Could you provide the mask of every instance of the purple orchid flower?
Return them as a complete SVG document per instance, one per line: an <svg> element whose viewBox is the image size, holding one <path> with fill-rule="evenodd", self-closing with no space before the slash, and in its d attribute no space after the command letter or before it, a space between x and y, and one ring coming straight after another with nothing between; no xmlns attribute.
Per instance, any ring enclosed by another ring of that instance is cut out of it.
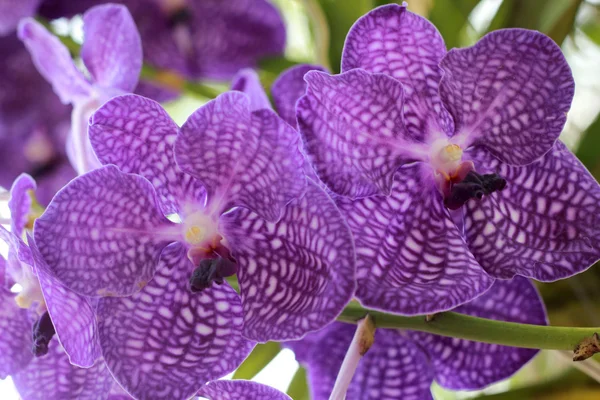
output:
<svg viewBox="0 0 600 400"><path fill-rule="evenodd" d="M239 399L252 400L292 400L289 396L271 387L255 382L243 380L219 380L210 382L199 391L197 395L204 399L213 400L235 400Z"/></svg>
<svg viewBox="0 0 600 400"><path fill-rule="evenodd" d="M198 109L180 129L156 102L136 95L124 95L110 100L93 115L90 128L91 142L98 157L106 166L75 179L58 193L35 225L35 239L52 275L73 291L88 296L122 296L100 298L97 310L98 327L103 356L112 374L131 395L144 398L148 392L166 398L187 398L206 382L220 377L236 368L254 345L240 336L259 341L298 338L331 322L349 301L354 291L354 250L351 234L333 201L316 185L306 181L301 168L303 159L298 150L298 134L269 110L250 111L250 99L242 93L228 92ZM223 279L237 272L242 299ZM173 223L166 216L182 222Z"/></svg>
<svg viewBox="0 0 600 400"><path fill-rule="evenodd" d="M429 388L434 380L444 387L454 390L468 390L481 389L490 384L510 377L537 354L539 350L518 348L476 342L419 332L404 330L378 329L375 334L375 342L359 363L358 368L348 389L346 398L370 400L403 399L410 400L433 399ZM355 326L336 322L321 331L309 335L301 341L285 343L295 352L297 360L306 366L313 400L328 399L332 390L343 360L354 334ZM516 277L509 281L497 280L491 289L476 299L454 310L459 313L505 321L543 325L547 324L545 309L542 301L532 283L523 277Z"/></svg>
<svg viewBox="0 0 600 400"><path fill-rule="evenodd" d="M92 170L100 165L90 146L87 131L89 116L107 100L117 95L132 91L136 87L142 64L142 51L140 38L133 20L127 9L121 5L107 4L91 8L83 16L85 38L81 52L82 59L92 79L86 78L73 62L67 48L53 35L46 30L43 26L31 19L24 20L19 27L19 37L25 44L32 56L34 62L40 72L52 85L55 92L63 103L73 105L69 155L75 168L79 174Z"/></svg>
<svg viewBox="0 0 600 400"><path fill-rule="evenodd" d="M298 103L298 121L309 155L321 179L341 197L337 202L349 223L356 239L358 288L356 295L365 306L408 315L425 314L451 309L487 291L495 278L508 279L517 274L543 281L562 279L585 270L599 258L600 187L581 164L558 140L573 96L574 80L560 49L549 38L537 32L518 29L501 30L486 35L474 47L447 51L439 32L426 20L407 11L406 6L391 5L378 8L359 19L350 31L344 49L341 75L332 76L319 72L307 73L308 92Z"/></svg>

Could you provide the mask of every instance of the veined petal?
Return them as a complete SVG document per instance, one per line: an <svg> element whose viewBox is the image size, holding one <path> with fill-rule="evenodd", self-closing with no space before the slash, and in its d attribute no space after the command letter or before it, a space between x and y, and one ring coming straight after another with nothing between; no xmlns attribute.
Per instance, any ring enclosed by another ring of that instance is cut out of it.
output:
<svg viewBox="0 0 600 400"><path fill-rule="evenodd" d="M89 83L75 65L67 48L61 43L59 39L49 32L40 24L32 19L25 19L19 25L18 34L31 54L33 60L38 70L52 85L55 92L64 104L83 101L90 96L92 89Z"/></svg>
<svg viewBox="0 0 600 400"><path fill-rule="evenodd" d="M345 42L342 60L342 73L359 67L373 73L382 73L393 77L401 82L405 90L404 110L405 122L408 133L414 140L423 141L432 136L451 134L453 125L452 118L442 104L438 91L438 85L442 75L439 64L446 52L444 40L434 25L424 18L408 11L405 5L390 4L373 10L357 20L349 32Z"/></svg>
<svg viewBox="0 0 600 400"><path fill-rule="evenodd" d="M281 219L276 223L268 222L246 209L238 209L221 217L222 231L233 254L239 265L238 277L240 285L244 310L244 333L246 337L258 341L298 339L307 333L321 328L335 319L352 297L355 287L354 275L355 261L352 236L343 218L328 195L313 182L310 181L305 195L287 206Z"/></svg>
<svg viewBox="0 0 600 400"><path fill-rule="evenodd" d="M420 315L449 310L476 297L489 288L493 281L475 259L442 202L441 196L431 183L422 178L419 165L402 168L396 175L391 197L379 196L354 201L343 198L338 198L338 206L346 218L355 238L357 259L357 289L356 296L365 306L404 315Z"/></svg>
<svg viewBox="0 0 600 400"><path fill-rule="evenodd" d="M36 184L32 177L27 174L21 174L14 182L10 191L10 198L8 202L11 218L11 232L20 238L28 221L28 216L32 205L32 201L29 195L29 190L36 190Z"/></svg>
<svg viewBox="0 0 600 400"><path fill-rule="evenodd" d="M316 65L304 64L300 64L285 70L279 76L273 83L271 88L271 92L278 115L293 127L297 127L296 114L296 104L299 98L305 94L308 85L304 79L305 74L312 70L327 72L323 67Z"/></svg>
<svg viewBox="0 0 600 400"><path fill-rule="evenodd" d="M12 377L18 392L23 400L37 400L41 399L54 400L61 400L75 398L79 400L102 400L107 399L113 379L102 360L90 368L81 368L71 365L65 352L55 338L49 343L49 351L47 355L35 358L27 367L16 374Z"/></svg>
<svg viewBox="0 0 600 400"><path fill-rule="evenodd" d="M180 170L175 161L173 146L179 132L179 128L162 107L155 101L131 94L116 97L107 102L93 114L89 129L90 139L96 155L103 164L116 164L123 172L139 174L149 180L155 187L165 214L178 213L186 201L201 201L204 196L204 189L200 183Z"/></svg>
<svg viewBox="0 0 600 400"><path fill-rule="evenodd" d="M29 319L27 310L18 307L15 301L16 294L12 293L5 287L0 287L0 379L4 379L9 375L13 375L27 365L33 357L32 346L33 346L31 334L32 324Z"/></svg>
<svg viewBox="0 0 600 400"><path fill-rule="evenodd" d="M71 364L85 368L90 368L101 355L101 350L99 345L94 308L88 299L66 288L54 277L48 272L48 268L32 238L28 236L28 242L34 259L35 269L48 311L55 329L56 334L68 357Z"/></svg>
<svg viewBox="0 0 600 400"><path fill-rule="evenodd" d="M208 381L219 378L234 370L246 357L255 345L241 337L243 318L239 296L229 285L216 286L197 294L191 293L187 287L189 278L194 267L187 258L185 246L175 243L165 249L161 258L161 264L153 280L141 291L129 297L101 299L97 309L100 338L105 360L115 379L130 393L138 399L166 399L181 400L188 399Z"/></svg>
<svg viewBox="0 0 600 400"><path fill-rule="evenodd" d="M173 224L162 215L154 189L146 179L140 176L121 172L114 165L108 165L74 179L54 197L42 216L36 220L34 234L36 243L49 268L49 272L68 288L80 294L88 296L127 295L137 292L152 278L162 250L171 241L165 231Z"/></svg>
<svg viewBox="0 0 600 400"><path fill-rule="evenodd" d="M519 29L506 29L492 32L483 37L477 44L469 48L451 50L440 64L445 74L440 84L440 95L455 121L455 141L464 148L472 144L479 144L484 146L503 162L513 165L527 165L548 152L558 137L564 125L574 94L574 80L570 69L560 48L548 37L538 32Z"/></svg>
<svg viewBox="0 0 600 400"><path fill-rule="evenodd" d="M84 22L83 26L85 38L81 51L81 56L85 65L98 84L103 87L122 90L126 92L132 92L137 84L143 61L141 40L135 24L126 6L113 4L106 4L91 8L83 15Z"/></svg>
<svg viewBox="0 0 600 400"><path fill-rule="evenodd" d="M272 109L270 102L257 74L253 69L248 68L240 71L236 74L232 80L231 90L239 91L245 93L250 99L250 111L254 111L262 109Z"/></svg>
<svg viewBox="0 0 600 400"><path fill-rule="evenodd" d="M241 399L250 400L292 400L289 396L269 386L256 382L244 380L219 380L210 382L201 389L196 395L211 400L237 400Z"/></svg>
<svg viewBox="0 0 600 400"><path fill-rule="evenodd" d="M335 76L315 71L308 72L305 76L308 87L306 94L297 103L297 113L299 130L304 137L306 149L320 178L336 193L354 198L364 197L379 194L389 194L392 185L394 172L403 164L423 157L418 153L417 145L405 130L402 116L403 90L402 86L398 81L383 74L373 74L357 69Z"/></svg>
<svg viewBox="0 0 600 400"><path fill-rule="evenodd" d="M505 279L517 274L543 281L553 281L569 277L585 270L600 258L600 239L598 234L600 225L600 186L575 156L558 140L551 150L539 160L529 165L521 167L510 166L499 161L484 151L474 151L473 158L482 172L497 172L508 181L506 188L479 202L472 201L466 204L465 221L465 231L467 243L480 264L493 276Z"/></svg>
<svg viewBox="0 0 600 400"><path fill-rule="evenodd" d="M298 148L299 137L296 131L269 110L261 110L251 113L249 109L249 98L244 94L237 92L229 92L221 95L192 114L185 123L175 143L175 155L177 163L183 170L201 181L207 190L209 206L213 212L222 212L235 206L246 207L270 221L276 221L280 216L283 207L289 202L300 195L305 186L305 181L302 169L304 159Z"/></svg>
<svg viewBox="0 0 600 400"><path fill-rule="evenodd" d="M537 354L539 350L519 348L464 340L411 331L407 333L429 356L435 375L435 379L441 386L455 390L481 389L490 384L509 377L517 371ZM531 282L522 277L515 277L512 281L496 280L490 290L474 300L453 311L479 317L505 321L541 325L547 325L545 309L542 300Z"/></svg>
<svg viewBox="0 0 600 400"><path fill-rule="evenodd" d="M37 9L42 0L5 0L0 2L0 36L4 36L13 33L17 27L19 22L22 18L33 17Z"/></svg>

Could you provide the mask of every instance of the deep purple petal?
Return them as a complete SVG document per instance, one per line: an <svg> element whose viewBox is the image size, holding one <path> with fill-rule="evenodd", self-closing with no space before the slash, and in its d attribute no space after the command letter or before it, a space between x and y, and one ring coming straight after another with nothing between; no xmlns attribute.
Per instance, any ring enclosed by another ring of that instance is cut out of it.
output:
<svg viewBox="0 0 600 400"><path fill-rule="evenodd" d="M506 29L492 32L483 37L474 47L451 50L440 64L445 74L440 84L440 95L455 120L455 133L465 148L472 144L481 144L501 160L511 165L524 165L532 162L546 153L557 139L565 123L574 93L574 80L570 69L560 48L548 37L538 32L519 29Z"/></svg>
<svg viewBox="0 0 600 400"><path fill-rule="evenodd" d="M262 109L272 109L269 99L260 81L258 74L252 69L243 69L236 74L232 80L231 90L240 91L246 94L250 99L250 111L254 111Z"/></svg>
<svg viewBox="0 0 600 400"><path fill-rule="evenodd" d="M269 110L261 110L251 113L249 109L249 98L241 93L233 91L221 95L192 114L183 126L175 144L175 154L177 163L183 170L201 181L207 190L209 205L216 212L222 212L234 206L244 206L272 222L278 219L284 206L290 201L300 195L305 186L305 182L302 167L304 160L298 148L299 137L296 131Z"/></svg>
<svg viewBox="0 0 600 400"><path fill-rule="evenodd" d="M436 381L444 387L455 390L468 389L481 389L490 384L509 377L534 357L540 350L518 348L470 341L454 338L445 337L419 332L408 332L409 336L419 344L429 355L435 374ZM546 315L543 303L533 284L523 277L515 277L512 281L497 280L491 289L473 301L458 308L454 311L474 316L505 321L542 325L547 325Z"/></svg>
<svg viewBox="0 0 600 400"><path fill-rule="evenodd" d="M29 192L36 189L36 184L32 177L26 174L21 174L14 182L10 191L10 198L8 204L11 217L11 232L20 238L28 221L28 216L30 212L32 201Z"/></svg>
<svg viewBox="0 0 600 400"><path fill-rule="evenodd" d="M113 382L111 375L103 362L99 362L91 368L81 368L71 365L66 354L56 339L49 343L49 351L47 355L35 358L26 368L13 376L13 380L22 400L62 400L75 398L79 400L103 400L107 398Z"/></svg>
<svg viewBox="0 0 600 400"><path fill-rule="evenodd" d="M317 65L301 64L290 68L282 72L272 85L271 92L274 102L276 110L280 117L293 127L297 127L296 114L296 104L299 98L303 96L306 92L307 84L304 79L304 75L309 71L314 70L326 72L326 69Z"/></svg>
<svg viewBox="0 0 600 400"><path fill-rule="evenodd" d="M204 195L204 190L201 184L188 175L182 172L176 164L173 152L173 145L179 132L179 128L162 107L154 101L135 95L125 95L114 98L106 103L92 116L89 131L91 143L98 158L104 164L116 164L123 172L139 174L149 180L155 187L165 214L177 213L181 210L185 201L200 201Z"/></svg>
<svg viewBox="0 0 600 400"><path fill-rule="evenodd" d="M424 18L408 11L405 6L391 4L377 8L359 19L350 30L346 39L342 60L342 73L358 67L373 73L381 73L394 77L402 83L405 90L404 114L406 126L409 135L416 140L422 141L434 135L452 132L452 119L442 104L438 91L438 86L442 73L438 65L446 52L444 41L436 27Z"/></svg>
<svg viewBox="0 0 600 400"><path fill-rule="evenodd" d="M19 21L23 18L34 16L37 8L42 0L4 0L0 2L0 36L8 35L13 32L17 28Z"/></svg>
<svg viewBox="0 0 600 400"><path fill-rule="evenodd" d="M131 15L124 5L106 4L89 9L84 15L84 31L85 39L80 53L84 63L98 85L108 88L120 89L129 93L136 87L142 64L142 46L140 37Z"/></svg>
<svg viewBox="0 0 600 400"><path fill-rule="evenodd" d="M94 308L88 299L71 291L65 287L47 271L48 268L32 238L28 236L28 242L34 259L35 269L48 311L55 329L56 334L72 365L86 368L91 367L101 354L96 325L95 312Z"/></svg>
<svg viewBox="0 0 600 400"><path fill-rule="evenodd" d="M128 400L133 399L119 384L118 382L114 381L113 386L112 386L108 397L107 400Z"/></svg>
<svg viewBox="0 0 600 400"><path fill-rule="evenodd" d="M153 280L140 292L126 298L105 298L100 301L97 311L100 339L106 363L117 381L132 395L141 399L187 399L195 393L209 380L216 379L234 370L248 355L254 345L241 337L242 320L242 308L239 296L232 288L225 284L194 294L188 290L188 281L194 267L187 258L185 246L175 243L165 249L161 258L161 264Z"/></svg>
<svg viewBox="0 0 600 400"><path fill-rule="evenodd" d="M62 102L66 104L85 100L91 93L91 86L75 65L67 48L61 43L59 39L46 30L42 25L32 19L26 19L19 24L18 35L29 51L38 70L52 85L55 92L59 97Z"/></svg>
<svg viewBox="0 0 600 400"><path fill-rule="evenodd" d="M386 311L408 315L428 314L451 309L474 298L489 288L493 281L476 261L443 203L440 195L430 182L423 180L418 166L403 167L396 175L391 197L377 196L354 201L343 198L338 198L338 205L346 218L355 238L357 258L357 287L356 297L366 306Z"/></svg>
<svg viewBox="0 0 600 400"><path fill-rule="evenodd" d="M468 244L475 257L491 275L506 279L518 274L543 281L553 281L569 277L586 269L600 258L600 239L597 234L600 223L600 186L580 162L561 142L557 141L551 150L539 160L529 165L521 167L510 166L499 161L484 151L478 151L473 155L476 165L484 172L497 172L508 181L506 188L479 202L472 201L466 204L465 231Z"/></svg>
<svg viewBox="0 0 600 400"><path fill-rule="evenodd" d="M313 182L310 181L305 195L287 206L281 219L276 223L269 223L247 209L238 209L222 217L222 231L239 265L238 277L240 285L244 310L244 333L246 337L259 341L296 339L307 333L321 328L333 320L350 300L355 288L354 278L355 268L354 248L351 234L343 218L328 195Z"/></svg>
<svg viewBox="0 0 600 400"><path fill-rule="evenodd" d="M152 278L162 249L169 243L164 231L172 225L161 213L154 188L145 178L135 175L122 173L115 166L109 165L93 171L73 180L56 195L42 216L36 220L34 233L36 243L49 268L49 272L68 288L85 296L125 295L137 292Z"/></svg>
<svg viewBox="0 0 600 400"><path fill-rule="evenodd" d="M289 396L271 387L257 382L242 380L218 380L210 382L206 385L198 392L198 396L212 400L237 400L241 399L248 400L292 400Z"/></svg>
<svg viewBox="0 0 600 400"><path fill-rule="evenodd" d="M6 287L0 287L0 379L5 379L8 375L12 375L26 366L33 357L31 332L32 326L28 316L27 310L18 307L15 301L15 294L10 292Z"/></svg>
<svg viewBox="0 0 600 400"><path fill-rule="evenodd" d="M297 103L298 126L305 139L306 148L321 179L336 193L356 198L380 194L389 194L392 185L394 172L403 164L421 158L416 152L416 145L405 129L402 116L403 90L402 86L398 81L383 74L373 74L360 70L352 70L341 75L333 76L317 71L308 72L305 76L308 86L307 93Z"/></svg>

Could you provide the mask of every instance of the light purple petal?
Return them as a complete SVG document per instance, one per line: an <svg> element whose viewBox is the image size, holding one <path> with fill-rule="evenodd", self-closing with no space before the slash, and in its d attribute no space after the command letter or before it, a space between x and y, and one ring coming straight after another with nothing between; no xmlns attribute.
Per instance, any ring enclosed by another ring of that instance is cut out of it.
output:
<svg viewBox="0 0 600 400"><path fill-rule="evenodd" d="M69 289L86 296L127 295L139 291L153 276L161 251L170 241L165 235L165 230L173 226L161 213L154 189L146 179L137 175L121 173L115 166L109 165L93 171L73 180L56 195L42 216L36 220L34 233L36 243L52 274Z"/></svg>
<svg viewBox="0 0 600 400"><path fill-rule="evenodd" d="M0 257L0 288L7 288L7 285L9 285L6 275L6 268L7 260L1 256Z"/></svg>
<svg viewBox="0 0 600 400"><path fill-rule="evenodd" d="M430 388L434 376L425 353L399 331L378 328L375 335L375 343L361 359L348 391L346 399L377 400L415 400L432 399ZM356 326L350 324L334 323L323 330L314 334L299 342L289 342L285 344L296 352L296 358L308 368L309 383L313 400L328 400L343 360L354 335ZM303 346L304 341L308 342L309 347Z"/></svg>
<svg viewBox="0 0 600 400"><path fill-rule="evenodd" d="M506 188L479 202L470 202L466 204L465 223L466 238L470 248L478 261L491 275L506 279L518 274L542 281L553 281L569 277L586 269L600 258L600 239L597 232L600 222L600 186L580 162L561 142L557 141L551 150L542 159L523 167L510 166L499 161L484 151L478 151L473 155L476 165L484 172L497 172L508 181Z"/></svg>
<svg viewBox="0 0 600 400"><path fill-rule="evenodd" d="M480 389L490 384L509 377L534 357L540 350L518 348L470 341L454 338L445 337L419 332L409 332L410 337L428 353L435 373L436 381L444 387L455 390L466 389ZM505 321L541 325L547 325L545 309L542 301L533 284L523 277L515 277L512 281L497 280L491 289L473 301L458 308L453 311L479 317Z"/></svg>
<svg viewBox="0 0 600 400"><path fill-rule="evenodd" d="M0 2L0 36L4 36L13 33L16 29L20 20L23 18L35 16L34 15L37 9L42 0L4 0Z"/></svg>
<svg viewBox="0 0 600 400"><path fill-rule="evenodd" d="M113 386L112 386L108 397L107 400L128 400L133 399L119 384L118 382L114 381Z"/></svg>
<svg viewBox="0 0 600 400"><path fill-rule="evenodd" d="M343 198L338 198L338 205L346 218L355 238L357 259L357 289L356 296L365 306L385 311L407 315L429 314L451 309L476 297L489 288L493 281L476 261L443 203L440 195L431 183L421 177L425 172L418 165L402 168L396 175L391 197L377 196L354 201Z"/></svg>
<svg viewBox="0 0 600 400"><path fill-rule="evenodd" d="M249 98L240 92L229 92L221 95L192 114L183 126L175 144L175 154L177 163L183 170L201 181L207 190L209 207L219 213L235 206L244 206L271 221L277 220L286 204L301 194L305 186L305 182L302 167L304 159L298 148L299 137L296 131L269 110L261 110L251 113L249 109Z"/></svg>
<svg viewBox="0 0 600 400"><path fill-rule="evenodd" d="M406 6L391 4L376 9L357 20L349 32L345 44L342 60L342 73L358 67L373 73L381 73L394 77L402 83L405 90L404 114L406 126L409 135L416 140L422 141L440 133L450 134L452 130L452 119L442 104L438 91L438 85L442 74L438 65L447 51L442 37L434 25L422 17L408 11Z"/></svg>
<svg viewBox="0 0 600 400"><path fill-rule="evenodd" d="M306 92L307 84L304 79L304 75L308 72L312 70L327 72L325 68L317 65L301 64L290 68L282 72L272 85L271 92L274 102L276 110L280 117L293 127L297 127L296 114L296 104L299 98L303 96Z"/></svg>
<svg viewBox="0 0 600 400"><path fill-rule="evenodd" d="M84 15L84 41L81 51L81 56L87 68L93 77L96 83L103 87L120 89L127 92L133 91L137 84L143 61L141 40L135 24L127 8L122 5L106 4L91 8Z"/></svg>
<svg viewBox="0 0 600 400"><path fill-rule="evenodd" d="M26 366L33 357L32 346L32 324L28 317L27 310L18 307L15 301L15 294L10 292L6 287L0 287L0 379L5 379L8 375L12 375Z"/></svg>
<svg viewBox="0 0 600 400"><path fill-rule="evenodd" d="M95 310L88 299L71 291L65 287L47 271L48 268L32 238L28 236L28 240L35 264L35 268L46 305L60 343L64 348L70 361L73 365L86 368L91 367L101 354L96 325Z"/></svg>
<svg viewBox="0 0 600 400"><path fill-rule="evenodd" d="M258 341L298 339L307 333L321 328L333 320L350 300L355 288L354 278L355 268L354 248L351 234L343 218L328 195L314 183L310 182L305 195L287 206L281 219L276 223L269 223L248 210L238 209L222 217L222 231L239 265L238 277L240 285L244 310L244 335Z"/></svg>
<svg viewBox="0 0 600 400"><path fill-rule="evenodd" d="M252 69L243 69L236 74L232 80L231 90L240 91L246 94L250 99L250 111L254 111L262 109L272 109L269 99L260 81L258 74Z"/></svg>
<svg viewBox="0 0 600 400"><path fill-rule="evenodd" d="M206 385L198 392L198 396L212 400L237 400L241 399L248 400L292 400L289 396L271 387L257 382L242 380L218 380L210 382Z"/></svg>
<svg viewBox="0 0 600 400"><path fill-rule="evenodd" d="M11 188L10 193L11 196L8 203L11 217L11 232L19 237L22 235L23 230L28 222L28 216L30 212L32 201L28 191L36 190L36 184L32 177L26 174L21 174L14 182Z"/></svg>
<svg viewBox="0 0 600 400"><path fill-rule="evenodd" d="M16 281L22 279L24 273L23 269L27 268L28 270L32 270L34 264L32 255L30 249L20 237L8 231L0 224L0 240L5 242L8 246L8 257L6 265L6 269L7 275L10 279L10 281Z"/></svg>
<svg viewBox="0 0 600 400"><path fill-rule="evenodd" d="M103 400L107 398L113 380L108 370L103 362L99 362L91 368L81 368L71 365L66 354L55 338L49 343L49 351L47 355L35 358L26 368L13 376L13 380L22 400L63 400L67 399L88 400Z"/></svg>
<svg viewBox="0 0 600 400"><path fill-rule="evenodd" d="M305 140L306 149L320 178L336 193L354 198L364 197L379 194L389 194L392 185L394 172L404 163L420 159L416 144L405 129L402 116L403 90L402 86L398 81L383 74L371 74L361 70L352 70L341 75L331 76L323 72L311 71L304 76L308 84L307 93L297 103L298 126Z"/></svg>
<svg viewBox="0 0 600 400"><path fill-rule="evenodd" d="M114 98L106 103L92 116L89 131L91 143L98 158L104 164L116 164L123 172L139 174L149 180L155 187L165 214L177 213L181 210L186 200L199 202L204 196L204 190L201 184L191 177L181 171L175 162L173 147L180 129L160 105L154 101L135 95L125 95Z"/></svg>
<svg viewBox="0 0 600 400"><path fill-rule="evenodd" d="M514 165L529 164L546 153L557 139L565 123L574 93L574 80L570 69L559 47L548 37L538 32L519 29L506 29L492 32L483 37L474 47L451 50L441 62L444 75L440 85L440 95L455 120L455 133L465 148L472 144L481 144L502 161Z"/></svg>
<svg viewBox="0 0 600 400"><path fill-rule="evenodd" d="M91 93L91 86L74 64L68 49L61 43L59 39L46 30L42 25L32 19L26 19L19 24L18 35L29 51L38 70L52 85L55 92L59 97L62 102L66 104L85 100Z"/></svg>
<svg viewBox="0 0 600 400"><path fill-rule="evenodd" d="M162 253L161 264L153 280L140 292L126 298L105 298L100 301L97 311L100 339L106 363L117 381L130 393L137 398L168 399L187 399L195 393L209 380L216 379L234 370L248 355L254 345L241 337L242 320L242 308L238 294L227 283L196 294L191 293L188 288L188 281L194 267L187 258L185 246L175 242Z"/></svg>

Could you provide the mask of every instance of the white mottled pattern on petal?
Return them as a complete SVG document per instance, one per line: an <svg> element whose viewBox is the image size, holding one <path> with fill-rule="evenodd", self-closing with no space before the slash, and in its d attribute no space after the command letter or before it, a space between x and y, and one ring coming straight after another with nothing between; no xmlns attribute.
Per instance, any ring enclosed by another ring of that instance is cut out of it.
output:
<svg viewBox="0 0 600 400"><path fill-rule="evenodd" d="M201 201L204 195L204 189L197 180L182 172L176 164L173 149L174 144L180 129L158 102L132 94L113 98L102 106L92 117L89 131L91 143L98 158L103 164L116 164L123 172L139 174L149 180L155 187L165 214L177 213L181 210L185 201Z"/></svg>
<svg viewBox="0 0 600 400"><path fill-rule="evenodd" d="M309 182L306 194L286 207L281 220L276 223L267 222L256 214L242 208L222 216L222 231L233 254L239 264L238 278L241 290L245 321L244 332L246 337L259 341L296 339L307 333L321 328L337 317L354 293L355 258L352 237L347 225L332 201L325 192L314 183Z"/></svg>
<svg viewBox="0 0 600 400"><path fill-rule="evenodd" d="M402 118L403 88L399 81L382 74L373 74L360 70L352 70L341 75L331 76L325 73L316 71L308 72L305 76L308 86L306 94L298 101L297 108L298 125L305 141L305 147L320 178L336 193L354 198L364 197L379 194L389 194L393 180L393 174L403 164L423 157L417 152L416 143L407 135Z"/></svg>
<svg viewBox="0 0 600 400"><path fill-rule="evenodd" d="M114 381L104 363L101 359L92 368L81 368L71 365L67 356L57 339L52 339L49 344L49 351L47 355L37 357L24 369L12 376L15 385L22 400L63 400L67 399L88 400L105 400Z"/></svg>
<svg viewBox="0 0 600 400"><path fill-rule="evenodd" d="M181 243L174 243L165 249L161 257L161 264L153 280L141 291L129 297L101 299L98 306L98 326L104 358L115 379L130 393L138 399L156 399L185 400L194 394L208 381L219 378L233 371L246 358L254 344L240 337L243 323L241 302L238 294L225 283L195 294L189 291L188 282L194 268L186 254L187 249Z"/></svg>
<svg viewBox="0 0 600 400"><path fill-rule="evenodd" d="M299 137L296 131L270 110L263 109L251 113L249 99L245 94L233 90L221 95L192 114L183 126L175 145L175 154L178 165L186 172L200 180L207 188L209 205L211 209L221 212L235 206L245 206L270 221L276 221L287 203L301 194L305 186L305 182L302 167L304 159L298 148Z"/></svg>
<svg viewBox="0 0 600 400"><path fill-rule="evenodd" d="M29 319L27 310L18 307L15 301L16 294L12 293L6 288L0 286L0 379L5 379L8 375L12 375L26 366L33 357L32 348L33 344L31 334L32 325Z"/></svg>
<svg viewBox="0 0 600 400"><path fill-rule="evenodd" d="M36 220L34 229L35 241L52 274L69 289L86 296L125 295L137 292L152 278L162 250L169 242L163 231L174 225L161 214L155 190L149 182L141 176L123 173L110 164L74 179L55 196L42 216Z"/></svg>
<svg viewBox="0 0 600 400"><path fill-rule="evenodd" d="M441 62L444 75L440 85L440 95L455 121L455 141L464 148L472 144L481 144L501 160L512 165L523 165L531 163L546 153L557 139L565 123L574 93L574 80L570 69L560 48L548 37L538 32L519 29L508 29L490 32L470 48L451 50Z"/></svg>
<svg viewBox="0 0 600 400"><path fill-rule="evenodd" d="M444 40L434 25L422 17L408 11L405 6L390 4L373 10L355 22L347 36L342 59L342 73L358 67L374 73L382 73L394 77L402 83L405 90L404 115L407 131L415 140L422 141L433 135L451 134L453 125L452 118L442 104L438 91L438 86L442 73L438 65L446 52Z"/></svg>
<svg viewBox="0 0 600 400"><path fill-rule="evenodd" d="M504 191L495 193L479 202L471 201L466 204L465 223L465 233L470 249L483 267L493 276L505 279L517 274L543 281L553 281L569 277L586 269L600 258L600 186L575 156L558 140L551 150L541 159L529 165L521 167L510 166L502 163L484 151L476 151L473 155L476 167L483 172L497 172L508 181Z"/></svg>
<svg viewBox="0 0 600 400"><path fill-rule="evenodd" d="M289 396L269 386L256 382L244 380L219 380L210 382L198 392L198 396L212 400L238 400L242 399L247 400L292 400Z"/></svg>
<svg viewBox="0 0 600 400"><path fill-rule="evenodd" d="M338 206L347 219L355 238L357 258L357 280L358 286L356 296L365 306L405 315L418 315L448 310L474 298L489 288L493 281L474 258L447 210L443 205L441 197L430 182L421 176L429 171L423 171L418 165L402 168L396 175L391 197L377 196L354 201L343 198L338 198Z"/></svg>
<svg viewBox="0 0 600 400"><path fill-rule="evenodd" d="M36 183L30 175L23 173L17 177L12 186L10 192L10 198L8 202L8 206L10 211L11 223L11 232L20 238L28 221L28 216L31 208L32 200L29 195L29 191L36 189Z"/></svg>

